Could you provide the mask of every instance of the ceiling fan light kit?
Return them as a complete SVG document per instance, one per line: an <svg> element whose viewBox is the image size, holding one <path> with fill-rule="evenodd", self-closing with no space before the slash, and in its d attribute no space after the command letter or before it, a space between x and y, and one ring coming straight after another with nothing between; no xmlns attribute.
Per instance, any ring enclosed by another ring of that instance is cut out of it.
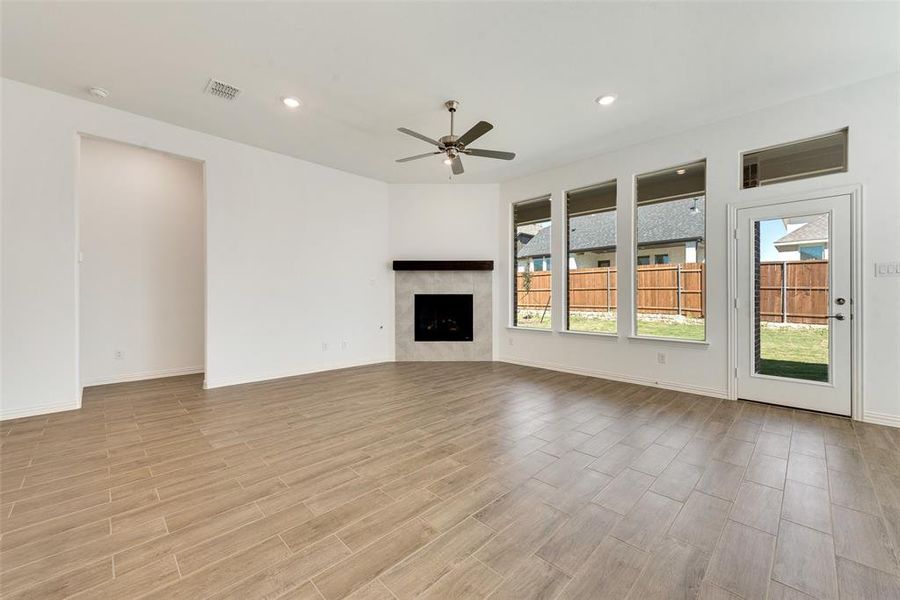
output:
<svg viewBox="0 0 900 600"><path fill-rule="evenodd" d="M450 115L450 134L435 140L415 131L402 127L398 131L424 141L437 147L435 151L399 159L395 162L407 162L430 156L439 155L445 155L444 163L450 166L453 173L457 175L462 174L464 170L461 159L461 154L504 160L512 160L516 153L491 150L485 150L469 148L468 145L493 129L493 125L485 121L480 121L461 136L456 136L454 132L455 120L455 113L459 106L459 101L449 100L444 104Z"/></svg>

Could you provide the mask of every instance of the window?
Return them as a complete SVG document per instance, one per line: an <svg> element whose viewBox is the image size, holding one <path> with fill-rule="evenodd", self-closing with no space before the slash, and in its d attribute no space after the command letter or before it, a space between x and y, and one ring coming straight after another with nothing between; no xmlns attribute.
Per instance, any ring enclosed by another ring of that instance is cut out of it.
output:
<svg viewBox="0 0 900 600"><path fill-rule="evenodd" d="M760 186L847 171L848 128L840 131L808 139L748 152L742 155L743 169L742 188L746 189Z"/></svg>
<svg viewBox="0 0 900 600"><path fill-rule="evenodd" d="M637 263L635 275L635 331L637 335L689 340L705 340L705 160L641 175L636 178L636 197L635 232Z"/></svg>
<svg viewBox="0 0 900 600"><path fill-rule="evenodd" d="M616 184L615 180L580 189L569 191L566 195L566 242L568 255L567 284L567 330L600 333L616 333L616 270L612 266L616 251Z"/></svg>
<svg viewBox="0 0 900 600"><path fill-rule="evenodd" d="M516 264L513 275L512 325L518 327L542 328L549 329L551 318L551 202L550 195L513 204L513 247Z"/></svg>
<svg viewBox="0 0 900 600"><path fill-rule="evenodd" d="M815 244L817 245L803 246L799 247L800 260L821 260L824 258L825 250L824 244Z"/></svg>
<svg viewBox="0 0 900 600"><path fill-rule="evenodd" d="M550 257L534 257L532 260L532 270L536 272L545 271L551 271L551 266Z"/></svg>

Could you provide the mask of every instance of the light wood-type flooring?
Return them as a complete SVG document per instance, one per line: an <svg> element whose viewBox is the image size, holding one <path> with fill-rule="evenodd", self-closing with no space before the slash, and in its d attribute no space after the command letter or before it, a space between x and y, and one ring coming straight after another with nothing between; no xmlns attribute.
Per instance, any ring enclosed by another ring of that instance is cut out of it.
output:
<svg viewBox="0 0 900 600"><path fill-rule="evenodd" d="M195 376L89 388L80 411L2 422L0 588L3 598L304 599L598 599L900 599L900 430L746 402L734 402L499 363L400 363L369 366L207 391Z"/></svg>

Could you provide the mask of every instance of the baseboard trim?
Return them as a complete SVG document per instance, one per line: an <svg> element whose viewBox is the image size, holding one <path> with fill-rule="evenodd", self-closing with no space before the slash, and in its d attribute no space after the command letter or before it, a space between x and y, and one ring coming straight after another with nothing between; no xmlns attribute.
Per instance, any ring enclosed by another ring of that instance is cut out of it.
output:
<svg viewBox="0 0 900 600"><path fill-rule="evenodd" d="M870 411L865 411L862 421L869 423L894 427L900 427L900 416Z"/></svg>
<svg viewBox="0 0 900 600"><path fill-rule="evenodd" d="M193 366L142 372L103 377L87 380L82 382L82 387L86 387L138 381L161 378L203 373L205 368L202 366Z"/></svg>
<svg viewBox="0 0 900 600"><path fill-rule="evenodd" d="M650 379L597 370L585 369L555 363L532 361L505 357L496 359L501 362L573 374L647 386L724 399L729 399L727 390L718 389Z"/></svg>
<svg viewBox="0 0 900 600"><path fill-rule="evenodd" d="M377 359L355 362L339 363L324 365L315 368L276 372L230 378L206 379L203 385L204 389L212 389L281 379L322 372L370 365L391 362L395 361L389 357L382 357Z"/></svg>
<svg viewBox="0 0 900 600"><path fill-rule="evenodd" d="M0 421L30 417L81 409L81 402L71 402L63 404L50 404L27 407L15 410L7 410L0 408Z"/></svg>

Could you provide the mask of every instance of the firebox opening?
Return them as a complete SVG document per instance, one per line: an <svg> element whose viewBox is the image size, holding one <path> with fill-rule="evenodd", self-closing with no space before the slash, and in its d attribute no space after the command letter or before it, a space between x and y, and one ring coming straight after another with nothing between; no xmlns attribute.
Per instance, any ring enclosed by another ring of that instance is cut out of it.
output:
<svg viewBox="0 0 900 600"><path fill-rule="evenodd" d="M415 341L420 342L449 341L473 341L473 294L415 294Z"/></svg>

